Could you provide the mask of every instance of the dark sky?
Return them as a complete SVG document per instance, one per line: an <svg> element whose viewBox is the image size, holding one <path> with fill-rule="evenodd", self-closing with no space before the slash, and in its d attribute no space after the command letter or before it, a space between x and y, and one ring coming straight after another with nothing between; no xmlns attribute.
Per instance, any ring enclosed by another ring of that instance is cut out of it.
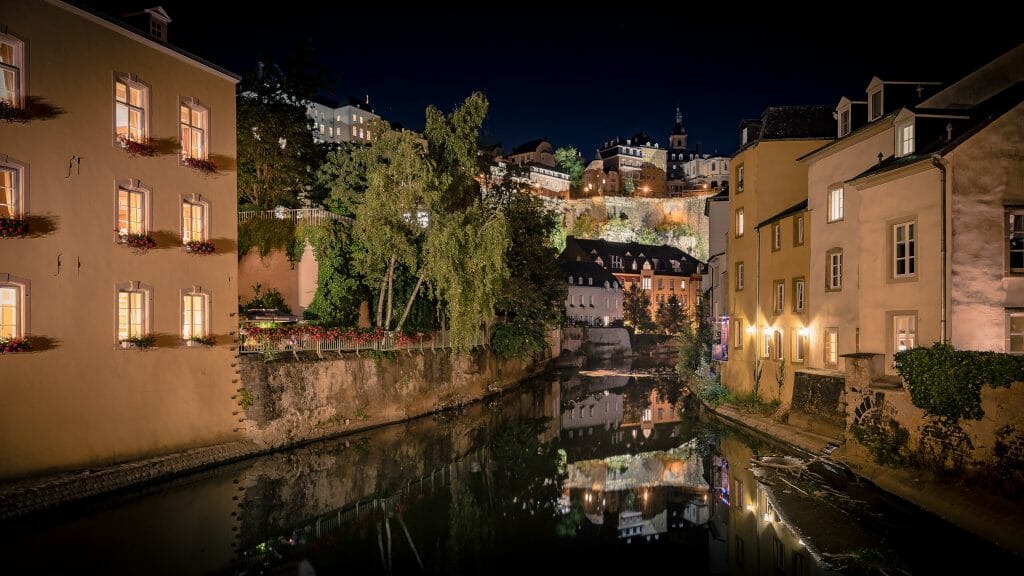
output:
<svg viewBox="0 0 1024 576"><path fill-rule="evenodd" d="M492 105L484 130L507 150L527 140L546 135L555 146L574 145L590 158L602 140L643 130L666 143L678 101L692 146L700 141L702 151L730 154L736 149L739 119L758 116L766 105L835 104L842 95L862 98L872 75L912 80L953 80L1024 40L1024 33L1015 18L998 16L1004 11L974 3L976 13L944 13L936 7L903 12L883 3L832 4L828 13L842 6L853 17L840 21L833 15L779 10L759 15L745 14L738 3L703 3L703 8L652 8L643 3L617 3L615 13L592 6L579 10L555 2L545 5L475 3L475 7L418 6L407 10L382 2L341 2L328 6L299 1L274 3L275 10L207 2L169 0L161 3L171 16L170 41L240 74L251 70L259 56L279 56L310 39L319 64L338 78L333 90L340 97L368 95L378 114L416 130L422 127L424 108L430 104L448 110L475 89L486 93ZM138 1L98 0L88 3L113 15L140 8ZM876 17L864 18L873 7L880 12Z"/></svg>

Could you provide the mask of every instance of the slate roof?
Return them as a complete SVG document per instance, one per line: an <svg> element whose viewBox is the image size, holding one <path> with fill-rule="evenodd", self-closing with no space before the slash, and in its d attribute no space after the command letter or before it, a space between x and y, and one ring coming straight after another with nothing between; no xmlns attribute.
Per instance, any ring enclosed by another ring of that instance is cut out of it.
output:
<svg viewBox="0 0 1024 576"><path fill-rule="evenodd" d="M578 278L582 277L586 279L593 278L592 287L603 287L605 282L608 282L609 286L615 286L618 281L613 275L598 264L589 261L561 260L559 265L565 277L572 276L574 279L574 285L578 284ZM592 286L588 280L583 286Z"/></svg>
<svg viewBox="0 0 1024 576"><path fill-rule="evenodd" d="M596 240L571 237L567 238L565 249L560 257L561 260L588 260L592 262L600 258L603 266L611 272L627 274L638 274L642 271L644 263L649 263L654 273L660 275L689 276L701 273L704 266L702 262L678 248L666 245L651 245L634 242L614 242L601 239ZM612 256L620 258L623 264L622 268L611 268Z"/></svg>

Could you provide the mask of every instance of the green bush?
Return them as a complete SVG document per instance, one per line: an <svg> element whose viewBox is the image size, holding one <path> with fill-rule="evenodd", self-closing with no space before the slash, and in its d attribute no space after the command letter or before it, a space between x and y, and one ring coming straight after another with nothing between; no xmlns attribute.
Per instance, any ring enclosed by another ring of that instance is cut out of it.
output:
<svg viewBox="0 0 1024 576"><path fill-rule="evenodd" d="M909 439L909 432L896 422L891 420L881 425L853 426L852 431L855 438L868 449L876 464L894 467L902 467L909 464L906 449Z"/></svg>
<svg viewBox="0 0 1024 576"><path fill-rule="evenodd" d="M908 385L913 404L930 414L945 417L955 421L961 418L980 419L983 414L980 395L982 387L986 384L992 387L1006 387L1015 381L1024 381L1024 357L1002 353L958 350L947 344L937 343L929 348L917 348L895 353L895 368Z"/></svg>
<svg viewBox="0 0 1024 576"><path fill-rule="evenodd" d="M500 324L494 327L491 337L491 347L496 356L502 359L525 356L543 351L548 345L543 330L523 322L514 321L506 324Z"/></svg>
<svg viewBox="0 0 1024 576"><path fill-rule="evenodd" d="M276 288L271 288L264 292L260 283L257 283L252 286L253 296L251 300L239 306L241 312L260 309L271 310L278 310L291 314L290 308L285 301L282 294Z"/></svg>

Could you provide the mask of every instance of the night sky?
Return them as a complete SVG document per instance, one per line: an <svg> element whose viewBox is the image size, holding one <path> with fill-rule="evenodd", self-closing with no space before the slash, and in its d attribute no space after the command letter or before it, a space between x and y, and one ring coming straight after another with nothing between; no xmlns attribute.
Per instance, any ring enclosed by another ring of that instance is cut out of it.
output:
<svg viewBox="0 0 1024 576"><path fill-rule="evenodd" d="M547 136L556 146L575 145L589 160L602 140L643 130L666 144L677 101L682 110L691 148L699 142L701 151L731 154L737 146L739 120L758 116L766 105L834 104L844 95L861 99L872 75L901 80L953 80L1024 40L1024 33L1013 17L999 17L1000 9L979 7L976 14L947 13L933 7L903 12L881 3L835 4L819 15L778 11L765 15L744 15L738 4L706 3L704 8L650 8L641 3L619 3L614 14L598 8L571 9L560 3L541 5L477 3L474 8L420 6L405 11L382 2L339 3L327 8L304 2L279 2L279 11L213 5L219 3L169 0L161 3L171 17L170 41L239 74L250 71L260 56L276 57L309 40L320 65L337 78L332 91L340 99L368 95L378 114L416 130L423 127L423 110L429 103L448 110L475 89L485 92L492 103L484 134L508 150L526 140ZM147 5L137 1L97 0L88 4L115 16ZM838 7L863 15L873 7L881 12L869 20L860 15L840 23L832 14Z"/></svg>

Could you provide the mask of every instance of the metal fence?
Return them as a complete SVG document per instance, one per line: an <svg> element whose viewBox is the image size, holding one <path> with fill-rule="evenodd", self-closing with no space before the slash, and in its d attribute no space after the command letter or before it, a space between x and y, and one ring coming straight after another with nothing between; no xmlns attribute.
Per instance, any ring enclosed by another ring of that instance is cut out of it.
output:
<svg viewBox="0 0 1024 576"><path fill-rule="evenodd" d="M278 208L271 210L238 212L238 222L240 223L252 220L288 220L296 224L300 222L312 225L320 225L333 220L349 220L348 218L331 212L322 208L306 208L294 209Z"/></svg>
<svg viewBox="0 0 1024 576"><path fill-rule="evenodd" d="M385 332L380 336L368 341L345 338L327 339L301 335L296 335L276 340L263 340L242 335L239 346L239 352L243 354L312 351L322 356L324 352L344 352L422 350L446 349L451 347L450 331L444 330L424 335L420 338L404 339L397 332ZM490 341L486 331L471 342L471 348L485 345Z"/></svg>

